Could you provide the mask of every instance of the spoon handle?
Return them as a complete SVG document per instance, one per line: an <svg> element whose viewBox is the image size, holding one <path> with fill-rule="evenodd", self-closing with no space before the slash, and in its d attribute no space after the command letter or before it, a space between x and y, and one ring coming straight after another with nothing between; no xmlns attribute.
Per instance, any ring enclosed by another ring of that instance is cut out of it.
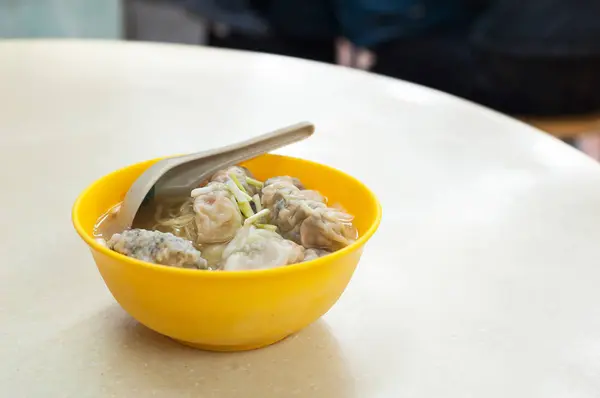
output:
<svg viewBox="0 0 600 398"><path fill-rule="evenodd" d="M307 122L301 122L263 134L241 142L212 150L181 156L182 163L193 161L200 158L205 159L210 158L211 160L227 162L231 159L233 165L252 158L260 154L266 153L284 146L300 141L309 137L314 133L314 124Z"/></svg>

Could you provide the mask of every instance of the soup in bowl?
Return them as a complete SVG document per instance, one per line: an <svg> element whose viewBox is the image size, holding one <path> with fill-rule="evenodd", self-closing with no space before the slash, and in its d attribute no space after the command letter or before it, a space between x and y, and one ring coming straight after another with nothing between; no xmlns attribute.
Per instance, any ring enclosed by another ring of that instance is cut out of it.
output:
<svg viewBox="0 0 600 398"><path fill-rule="evenodd" d="M248 209L248 215L242 207L237 231L220 230L212 237L194 222L194 231L186 231L188 218L182 217L174 224L150 212L139 231L129 231L133 238L152 233L152 227L167 228L166 232L179 251L184 238L210 241L210 246L192 244L186 240L182 250L191 255L176 253L176 265L138 255L157 251L127 251L129 241L122 243L123 234L115 235L105 223L137 177L157 160L153 160L126 167L97 180L80 195L73 208L73 222L76 230L89 247L102 277L118 303L133 317L147 327L190 346L209 350L226 351L254 349L274 343L305 327L327 312L343 293L358 263L365 244L375 232L381 219L381 208L374 194L355 178L333 168L301 159L274 155L264 155L239 165L252 173L252 183L265 192L271 178L277 176L292 176L302 182L303 188L318 192L327 204L316 206L325 221L338 219L323 213L336 208L335 214L351 215L351 226L344 227L344 236L324 240L316 231L327 230L309 220L290 231L273 214L282 209L281 202L277 208L263 195L264 210L260 201ZM230 242L215 242L229 247L242 240L269 239L266 246L277 255L268 258L286 261L267 267L261 263L262 257L245 258L243 249L232 247L233 255L224 256L219 252L218 261L210 261L213 240L226 235ZM200 187L196 195L215 194L212 188ZM159 239L153 236L156 242L165 242L165 235L159 235ZM232 176L238 186L246 192L238 178ZM242 234L256 234L246 239ZM340 216L348 225L350 219ZM269 212L274 220L269 224Z"/></svg>

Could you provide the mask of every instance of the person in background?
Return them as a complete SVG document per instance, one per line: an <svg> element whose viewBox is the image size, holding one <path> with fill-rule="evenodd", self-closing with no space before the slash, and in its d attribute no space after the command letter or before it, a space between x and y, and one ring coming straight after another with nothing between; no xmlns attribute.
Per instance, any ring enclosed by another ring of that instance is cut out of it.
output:
<svg viewBox="0 0 600 398"><path fill-rule="evenodd" d="M266 52L303 58L355 67L425 85L471 100L509 114L538 116L547 115L567 115L600 111L600 24L596 21L600 13L600 0L301 0L190 0L191 10L203 3L221 11L220 19L225 13L226 30L215 30L208 43L214 46ZM236 16L246 15L245 24L236 27ZM248 24L248 15L252 16L254 24Z"/></svg>

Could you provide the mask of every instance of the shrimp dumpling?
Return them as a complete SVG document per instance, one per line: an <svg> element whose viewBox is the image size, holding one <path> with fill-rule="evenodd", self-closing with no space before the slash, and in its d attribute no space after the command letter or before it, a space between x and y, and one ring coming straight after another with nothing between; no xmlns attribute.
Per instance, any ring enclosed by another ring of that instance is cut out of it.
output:
<svg viewBox="0 0 600 398"><path fill-rule="evenodd" d="M352 223L354 217L338 209L326 207L314 209L309 216L302 223L300 227L300 243L306 248L322 249L329 251L336 251L353 243L356 239L358 234L356 229Z"/></svg>
<svg viewBox="0 0 600 398"><path fill-rule="evenodd" d="M271 211L271 220L284 234L298 227L301 222L310 214L311 209L321 207L325 207L325 199L318 191L301 189L302 185L299 180L291 177L284 176L282 177L275 177L266 181L262 191L262 204Z"/></svg>
<svg viewBox="0 0 600 398"><path fill-rule="evenodd" d="M203 258L207 261L208 267L211 269L219 269L222 261L223 252L227 246L227 243L218 243L214 244L201 245L201 249L202 254Z"/></svg>
<svg viewBox="0 0 600 398"><path fill-rule="evenodd" d="M320 249L306 249L305 252L304 261L311 261L329 254L331 253L327 251Z"/></svg>
<svg viewBox="0 0 600 398"><path fill-rule="evenodd" d="M192 191L192 197L194 197L193 208L197 233L196 243L201 244L206 244L227 242L233 238L242 225L242 216L234 198L230 192L224 184L217 182L211 182L205 187Z"/></svg>
<svg viewBox="0 0 600 398"><path fill-rule="evenodd" d="M280 177L274 177L269 179L265 182L261 192L262 196L261 199L263 208L271 208L281 196L298 195L303 187L298 179L286 176L282 176Z"/></svg>
<svg viewBox="0 0 600 398"><path fill-rule="evenodd" d="M304 186L298 178L287 176L275 176L277 177L272 177L266 180L264 184L266 186L272 185L278 183L282 183L295 186L296 187L301 190L304 189Z"/></svg>
<svg viewBox="0 0 600 398"><path fill-rule="evenodd" d="M239 230L235 237L227 246L223 252L223 258L224 260L223 269L227 271L251 270L266 269L273 268L303 261L304 257L304 248L296 243L285 239L275 232L269 230L256 228L252 225L248 225Z"/></svg>
<svg viewBox="0 0 600 398"><path fill-rule="evenodd" d="M301 190L297 193L296 193L291 196L297 199L308 200L316 202L325 203L327 202L326 198L320 193L318 191L312 190L303 190L305 189Z"/></svg>
<svg viewBox="0 0 600 398"><path fill-rule="evenodd" d="M270 222L277 226L283 237L302 245L307 249L320 249L330 251L334 251L353 243L357 236L357 230L352 226L353 217L339 209L327 207L326 198L317 191L298 188L299 182L289 177L276 177L268 180L262 190L262 204L270 210Z"/></svg>
<svg viewBox="0 0 600 398"><path fill-rule="evenodd" d="M311 200L306 200L293 196L278 195L276 203L271 209L271 223L277 226L285 237L294 241L300 243L299 231L301 223L311 215L314 209L327 207L324 203Z"/></svg>

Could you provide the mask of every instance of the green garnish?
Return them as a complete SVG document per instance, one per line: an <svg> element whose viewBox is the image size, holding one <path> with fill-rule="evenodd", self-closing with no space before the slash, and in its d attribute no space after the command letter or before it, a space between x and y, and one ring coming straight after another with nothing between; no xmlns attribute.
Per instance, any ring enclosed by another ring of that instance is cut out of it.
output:
<svg viewBox="0 0 600 398"><path fill-rule="evenodd" d="M238 206L241 212L247 220L246 221L251 218L255 216L249 202L238 202Z"/></svg>
<svg viewBox="0 0 600 398"><path fill-rule="evenodd" d="M241 183L237 177L234 172L230 172L229 175L229 176L233 181L235 184L243 193L248 194L247 190L245 188Z"/></svg>
<svg viewBox="0 0 600 398"><path fill-rule="evenodd" d="M262 206L260 198L258 194L255 194L252 199L254 204L255 204L256 211L259 212L262 210Z"/></svg>
<svg viewBox="0 0 600 398"><path fill-rule="evenodd" d="M264 186L264 183L255 179L248 177L246 177L246 180L248 184L258 188L260 189L261 188Z"/></svg>
<svg viewBox="0 0 600 398"><path fill-rule="evenodd" d="M237 204L238 208L244 217L248 218L253 217L254 213L249 203L252 198L248 194L243 192L235 183L233 179L229 179L225 184L230 192L234 197Z"/></svg>
<svg viewBox="0 0 600 398"><path fill-rule="evenodd" d="M268 209L264 209L246 219L244 223L245 225L252 224L262 218L269 215L270 214L270 210Z"/></svg>
<svg viewBox="0 0 600 398"><path fill-rule="evenodd" d="M249 202L253 198L238 188L238 187L232 179L228 179L230 180L227 180L226 185L231 193L232 193L238 202Z"/></svg>
<svg viewBox="0 0 600 398"><path fill-rule="evenodd" d="M270 224L255 224L255 227L262 229L268 230L274 232L278 231L277 230L277 226Z"/></svg>

